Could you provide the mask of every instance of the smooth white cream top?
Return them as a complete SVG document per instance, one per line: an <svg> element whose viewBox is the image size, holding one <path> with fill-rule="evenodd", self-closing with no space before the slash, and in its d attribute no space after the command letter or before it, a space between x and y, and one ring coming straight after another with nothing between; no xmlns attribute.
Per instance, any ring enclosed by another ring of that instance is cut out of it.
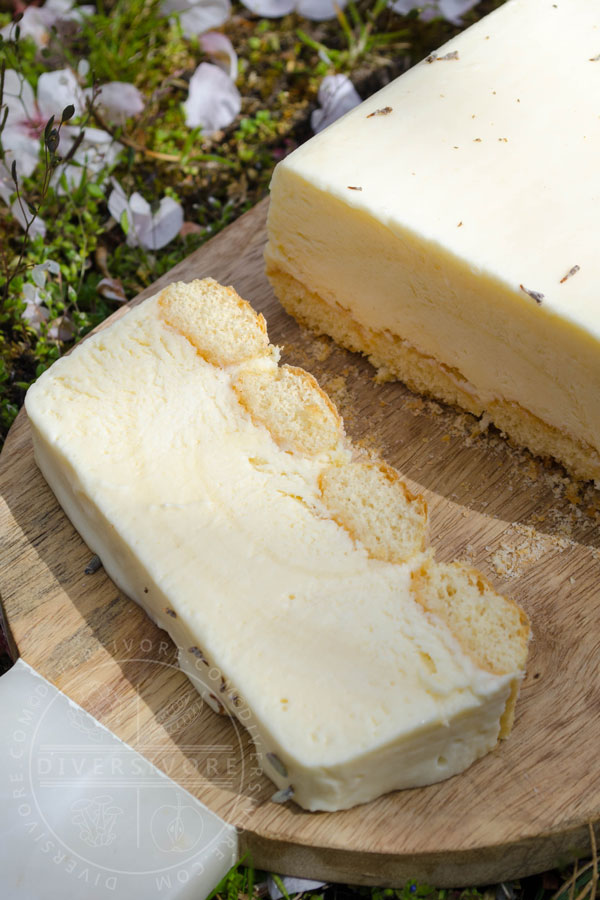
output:
<svg viewBox="0 0 600 900"><path fill-rule="evenodd" d="M524 305L536 302L519 287L543 294L543 314L556 314L600 340L598 227L600 200L600 4L593 0L511 0L436 52L434 61L421 63L293 153L279 166L377 219L401 236L405 229L469 262L473 270L495 277L515 290ZM561 284L562 278L576 265L580 270ZM389 106L390 114L368 115Z"/></svg>

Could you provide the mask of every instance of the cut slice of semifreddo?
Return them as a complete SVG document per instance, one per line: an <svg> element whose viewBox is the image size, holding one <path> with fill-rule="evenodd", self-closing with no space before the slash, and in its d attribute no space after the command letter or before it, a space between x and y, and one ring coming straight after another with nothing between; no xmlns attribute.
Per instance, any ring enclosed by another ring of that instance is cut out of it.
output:
<svg viewBox="0 0 600 900"><path fill-rule="evenodd" d="M598 252L598 210L600 206L600 4L586 0L510 0L294 152L277 166L272 180L266 258L268 275L282 304L303 323L368 356L384 378L399 378L412 387L489 418L502 430L537 454L554 456L579 478L600 479L600 256Z"/></svg>
<svg viewBox="0 0 600 900"><path fill-rule="evenodd" d="M411 494L393 468L352 448L335 407L306 371L278 364L278 350L269 343L264 321L231 289L207 280L171 286L135 308L53 365L28 392L26 401L38 465L70 519L115 583L167 630L179 648L179 662L213 708L228 712L248 727L263 756L265 770L283 793L308 809L336 810L364 802L393 789L432 783L462 771L509 733L526 656L529 627L525 613L495 592L476 571L460 565L438 565L426 547L427 512L423 498Z"/></svg>

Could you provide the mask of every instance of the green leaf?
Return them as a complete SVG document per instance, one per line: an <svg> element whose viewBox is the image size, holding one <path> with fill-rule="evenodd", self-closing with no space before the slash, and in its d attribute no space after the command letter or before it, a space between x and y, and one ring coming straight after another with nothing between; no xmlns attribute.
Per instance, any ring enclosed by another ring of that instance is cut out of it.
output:
<svg viewBox="0 0 600 900"><path fill-rule="evenodd" d="M94 183L87 183L87 193L93 197L100 199L103 199L104 195L104 192L100 186Z"/></svg>
<svg viewBox="0 0 600 900"><path fill-rule="evenodd" d="M125 235L128 235L130 226L129 220L127 214L127 210L123 210L120 217L120 225Z"/></svg>

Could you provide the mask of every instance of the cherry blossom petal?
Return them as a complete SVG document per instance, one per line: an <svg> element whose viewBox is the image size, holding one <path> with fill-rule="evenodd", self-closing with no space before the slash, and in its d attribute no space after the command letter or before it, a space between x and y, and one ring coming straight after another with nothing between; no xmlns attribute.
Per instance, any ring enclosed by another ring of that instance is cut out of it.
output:
<svg viewBox="0 0 600 900"><path fill-rule="evenodd" d="M336 6L342 9L346 6L347 0L298 0L296 10L298 14L314 21L321 21L334 18L336 14L335 7Z"/></svg>
<svg viewBox="0 0 600 900"><path fill-rule="evenodd" d="M34 6L28 6L24 11L20 22L19 23L21 39L28 37L32 38L38 47L42 47L46 45L48 41L48 30L54 21L54 17L45 9L41 9ZM10 41L15 39L16 26L11 23L0 30L0 33L5 41Z"/></svg>
<svg viewBox="0 0 600 900"><path fill-rule="evenodd" d="M98 105L108 121L118 125L124 125L127 119L141 113L144 108L144 101L141 93L133 84L122 82L110 82L101 86L97 99Z"/></svg>
<svg viewBox="0 0 600 900"><path fill-rule="evenodd" d="M301 878L286 876L280 876L277 883L271 874L267 876L267 885L269 896L272 900L282 900L286 895L289 897L297 894L301 894L307 891L314 890L325 885L324 882L317 881ZM279 886L278 881L282 884L286 893L283 892Z"/></svg>
<svg viewBox="0 0 600 900"><path fill-rule="evenodd" d="M120 222L122 214L128 210L129 205L128 200L120 184L114 178L112 179L113 189L108 198L107 203L110 214L117 222Z"/></svg>
<svg viewBox="0 0 600 900"><path fill-rule="evenodd" d="M190 81L188 98L183 105L186 119L186 125L191 128L201 126L203 131L210 134L231 124L240 112L241 106L241 96L231 79L217 66L210 63L201 63L196 70Z"/></svg>
<svg viewBox="0 0 600 900"><path fill-rule="evenodd" d="M27 222L32 220L33 213L27 203L23 200L15 199L11 204L11 199L16 190L12 177L4 164L0 163L0 196L10 208L13 216L24 230L27 226ZM44 222L39 216L35 218L30 226L30 234L34 237L40 234L44 236L46 232L46 227Z"/></svg>
<svg viewBox="0 0 600 900"><path fill-rule="evenodd" d="M39 138L29 135L23 127L7 125L2 133L2 141L5 152L5 158L7 166L12 166L13 159L17 161L17 174L19 178L31 176L38 163L40 148Z"/></svg>
<svg viewBox="0 0 600 900"><path fill-rule="evenodd" d="M48 320L50 314L46 308L37 304L26 301L25 308L21 314L21 318L35 331L39 333L41 324Z"/></svg>
<svg viewBox="0 0 600 900"><path fill-rule="evenodd" d="M44 296L36 286L27 282L23 286L22 293L26 301L34 305L39 305L43 303Z"/></svg>
<svg viewBox="0 0 600 900"><path fill-rule="evenodd" d="M165 197L161 200L157 213L145 222L144 226L138 229L138 237L140 245L146 249L157 250L167 245L180 231L184 218L183 209L179 203L170 197Z"/></svg>
<svg viewBox="0 0 600 900"><path fill-rule="evenodd" d="M47 308L42 305L44 297L39 288L30 283L24 283L22 291L22 295L25 301L25 308L21 314L21 318L30 325L33 330L39 333L41 324L48 320L50 314Z"/></svg>
<svg viewBox="0 0 600 900"><path fill-rule="evenodd" d="M28 204L23 201L15 200L11 205L11 212L14 218L25 231L27 223L31 223L29 226L29 235L34 238L39 235L44 237L46 233L46 225L43 219L38 216L33 219L33 213Z"/></svg>
<svg viewBox="0 0 600 900"><path fill-rule="evenodd" d="M227 36L219 32L211 31L200 36L199 41L202 50L213 58L215 64L224 70L233 81L237 78L238 70L238 58L231 42Z"/></svg>
<svg viewBox="0 0 600 900"><path fill-rule="evenodd" d="M74 6L73 0L48 0L42 8L32 5L28 6L24 11L19 25L21 38L31 37L38 47L43 47L49 42L49 30L55 23L63 21L81 21L85 16L94 13L95 9L92 5ZM1 29L0 33L5 40L15 40L15 28L12 24Z"/></svg>
<svg viewBox="0 0 600 900"><path fill-rule="evenodd" d="M100 129L87 127L84 131L84 139L74 155L71 162L66 165L59 166L52 178L51 182L60 194L65 193L61 182L64 176L69 188L77 187L80 183L84 172L94 175L99 173L102 169L112 167L124 146L114 140L111 135ZM66 155L80 131L79 126L63 126L61 132L60 153Z"/></svg>
<svg viewBox="0 0 600 900"><path fill-rule="evenodd" d="M163 0L161 7L163 14L168 15L172 13L178 13L183 34L187 37L195 37L212 29L220 27L228 20L231 10L230 0Z"/></svg>
<svg viewBox="0 0 600 900"><path fill-rule="evenodd" d="M137 230L151 217L151 211L149 205L136 191L129 200L120 185L113 178L113 190L109 196L107 202L109 210L114 219L121 224L124 213L127 220L126 239L128 245L134 247L139 245Z"/></svg>
<svg viewBox="0 0 600 900"><path fill-rule="evenodd" d="M268 18L277 18L290 14L295 8L296 4L296 0L242 0L242 4L249 10L257 15Z"/></svg>
<svg viewBox="0 0 600 900"><path fill-rule="evenodd" d="M439 8L439 14L454 25L462 25L462 16L477 4L480 0L439 0L438 4Z"/></svg>
<svg viewBox="0 0 600 900"><path fill-rule="evenodd" d="M349 78L342 74L324 76L318 91L318 101L321 107L313 111L311 115L311 125L314 132L320 132L341 116L361 103L361 99Z"/></svg>
<svg viewBox="0 0 600 900"><path fill-rule="evenodd" d="M70 68L42 73L38 79L37 96L37 103L41 114L49 119L53 115L59 120L64 108L72 104L75 108L75 115L80 115L85 107L84 97L75 75Z"/></svg>
<svg viewBox="0 0 600 900"><path fill-rule="evenodd" d="M10 174L6 166L0 162L0 196L8 206L10 204L12 195L14 193L15 189L14 183Z"/></svg>
<svg viewBox="0 0 600 900"><path fill-rule="evenodd" d="M71 340L74 336L75 332L75 328L71 319L65 314L54 319L48 331L48 336L53 340L64 342Z"/></svg>
<svg viewBox="0 0 600 900"><path fill-rule="evenodd" d="M419 18L424 21L429 21L437 16L441 16L457 26L461 24L461 16L476 5L480 0L395 0L389 5L396 13L407 14L414 9L421 9Z"/></svg>
<svg viewBox="0 0 600 900"><path fill-rule="evenodd" d="M32 278L35 284L38 288L43 289L45 285L46 277L46 271L44 267L40 265L37 265L32 268L31 273Z"/></svg>
<svg viewBox="0 0 600 900"><path fill-rule="evenodd" d="M113 218L120 222L124 212L128 221L127 242L129 246L141 246L147 249L155 250L160 249L170 242L178 233L183 223L183 208L173 198L165 197L161 200L156 214L152 214L150 205L137 191L128 199L120 185L113 178L113 190L108 199L108 207Z"/></svg>
<svg viewBox="0 0 600 900"><path fill-rule="evenodd" d="M9 109L7 124L26 121L32 118L36 113L35 95L32 87L26 79L13 69L6 69L5 74L3 104Z"/></svg>
<svg viewBox="0 0 600 900"><path fill-rule="evenodd" d="M123 303L128 301L127 300L122 282L118 279L106 276L97 284L97 290L100 295L108 299Z"/></svg>

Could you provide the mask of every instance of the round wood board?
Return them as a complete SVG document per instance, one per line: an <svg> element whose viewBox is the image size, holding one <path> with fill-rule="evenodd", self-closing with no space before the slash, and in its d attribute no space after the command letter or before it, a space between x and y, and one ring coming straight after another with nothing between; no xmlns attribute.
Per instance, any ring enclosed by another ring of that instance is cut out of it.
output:
<svg viewBox="0 0 600 900"><path fill-rule="evenodd" d="M260 772L248 735L233 722L208 710L176 664L175 647L135 604L120 593L101 570L91 576L83 573L91 554L69 522L35 466L26 416L21 411L0 458L1 529L0 586L5 615L19 654L48 679L240 831L240 844L255 866L294 875L354 883L399 885L412 877L440 887L488 883L535 873L590 852L591 830L600 820L599 734L600 730L600 493L571 483L562 471L512 447L497 434L480 433L477 420L414 395L400 384L377 384L368 363L299 328L277 303L263 273L266 200L208 243L136 299L135 303L170 281L210 275L236 289L266 316L271 340L284 348L284 361L310 369L339 406L352 438L375 450L402 472L410 486L425 494L431 514L431 542L441 559L468 559L529 612L534 634L513 733L506 742L463 774L431 787L394 793L369 804L339 813L306 813L293 804L272 804L273 784Z"/></svg>

